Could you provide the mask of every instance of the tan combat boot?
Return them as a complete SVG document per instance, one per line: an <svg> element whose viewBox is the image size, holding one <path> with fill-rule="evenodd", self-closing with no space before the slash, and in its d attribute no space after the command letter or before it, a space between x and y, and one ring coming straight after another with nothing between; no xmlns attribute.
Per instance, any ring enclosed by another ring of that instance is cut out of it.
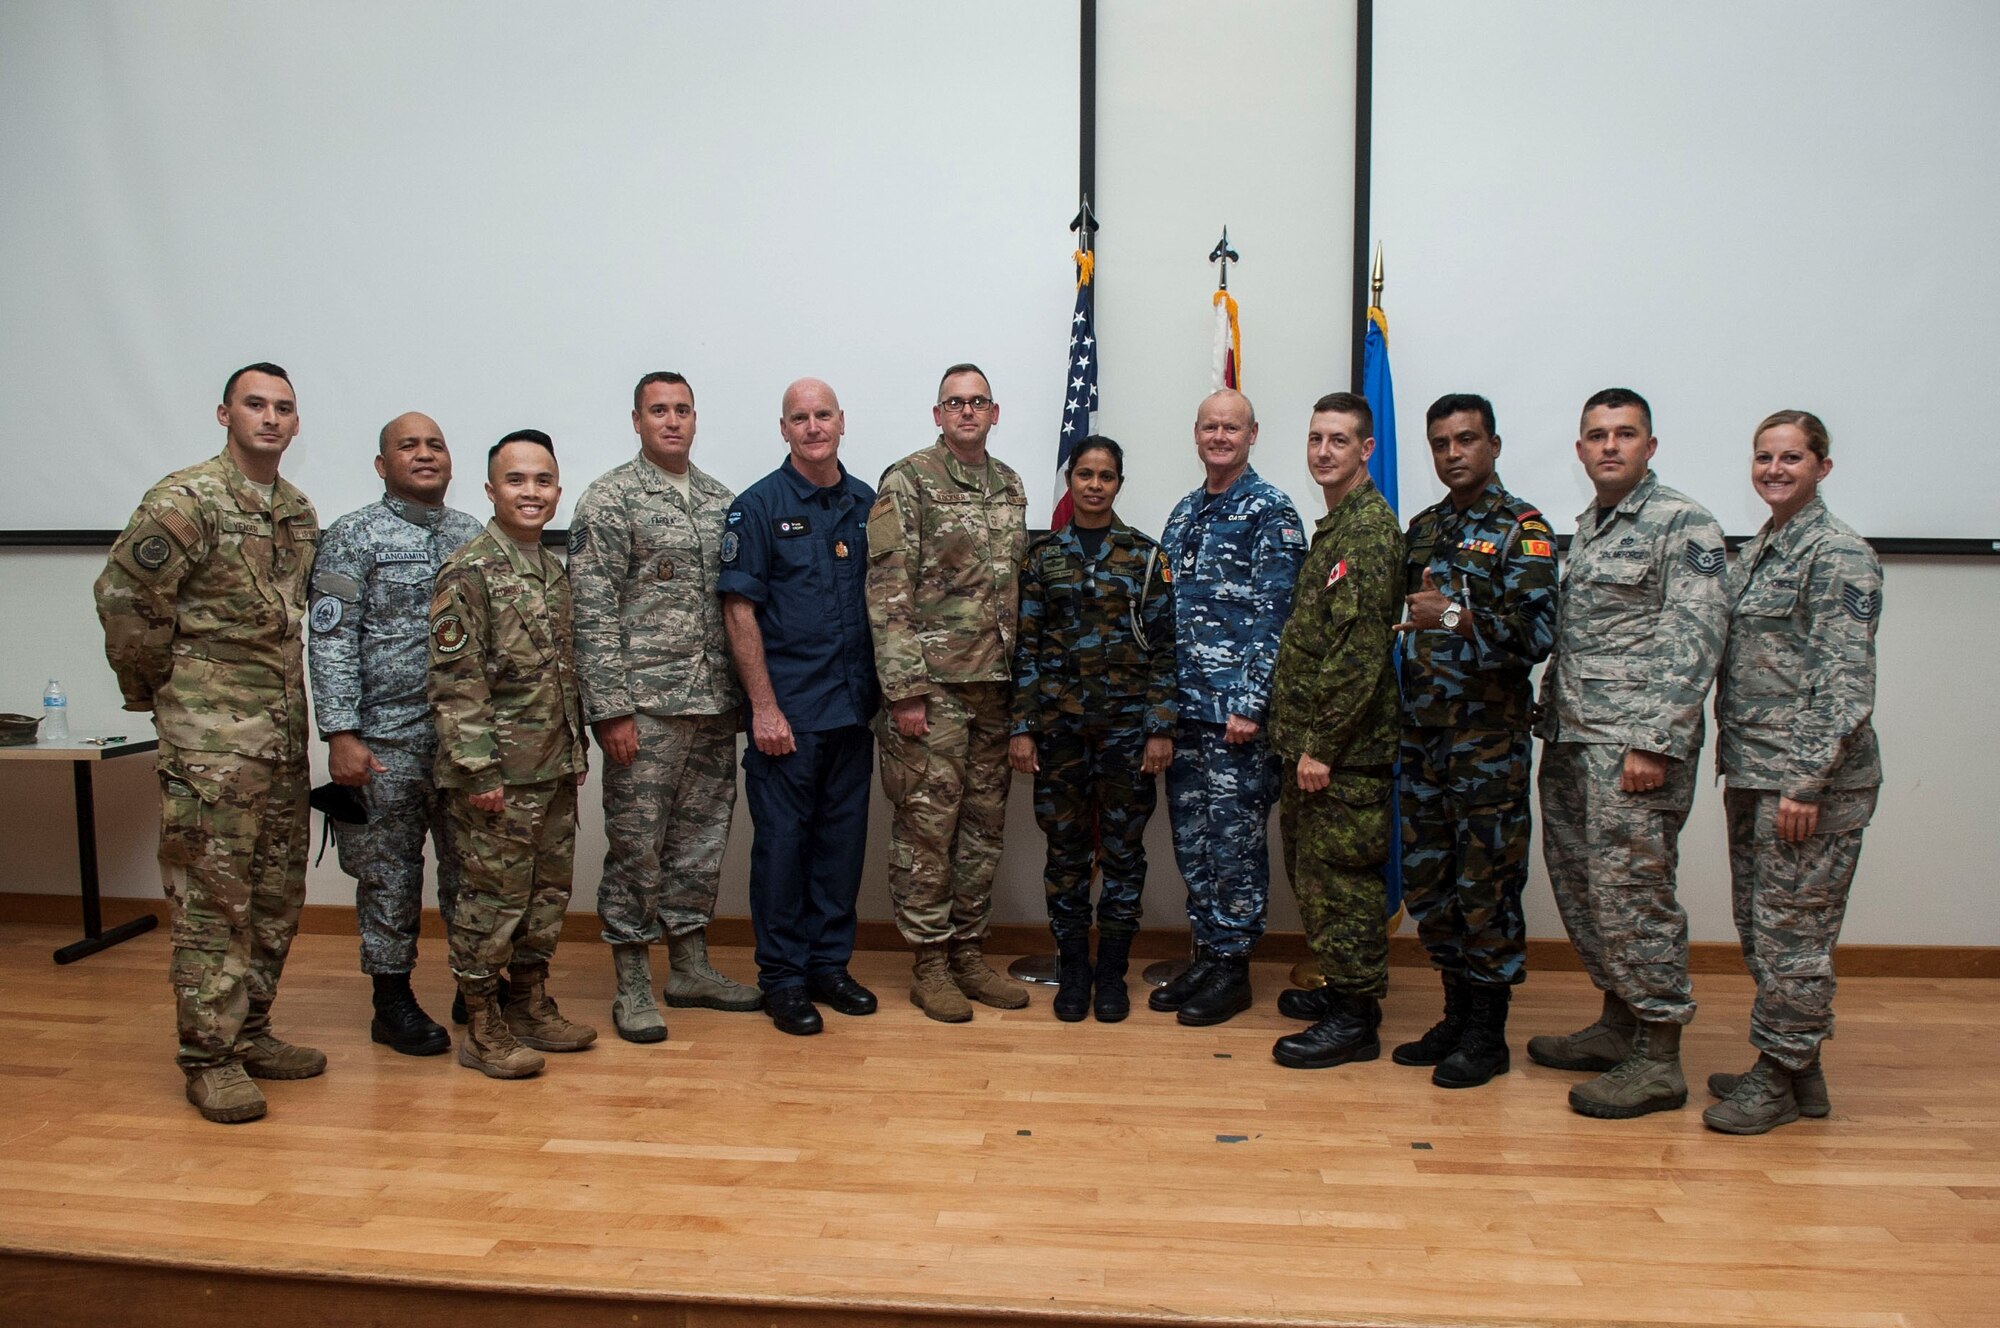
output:
<svg viewBox="0 0 2000 1328"><path fill-rule="evenodd" d="M652 996L648 946L641 944L621 944L612 946L617 982L617 993L612 1006L614 1029L622 1039L636 1043L657 1043L668 1038L668 1029Z"/></svg>
<svg viewBox="0 0 2000 1328"><path fill-rule="evenodd" d="M1024 986L1005 978L986 964L979 941L952 941L950 945L949 969L952 980L966 997L997 1008L1014 1009L1026 1007L1029 1003L1029 994Z"/></svg>
<svg viewBox="0 0 2000 1328"><path fill-rule="evenodd" d="M1793 1073L1767 1055L1760 1055L1757 1065L1741 1076L1730 1076L1736 1081L1730 1094L1703 1113L1704 1124L1710 1129L1734 1135L1758 1135L1799 1119L1801 1111L1795 1096Z"/></svg>
<svg viewBox="0 0 2000 1328"><path fill-rule="evenodd" d="M1809 1118L1826 1118L1830 1113L1830 1101L1823 1066L1816 1060L1805 1070L1791 1072L1791 1089L1800 1115ZM1717 1098L1730 1098L1746 1075L1719 1072L1710 1075L1707 1081L1708 1091Z"/></svg>
<svg viewBox="0 0 2000 1328"><path fill-rule="evenodd" d="M946 945L935 944L916 947L910 999L931 1019L951 1023L971 1021L972 1008L954 981L948 966Z"/></svg>
<svg viewBox="0 0 2000 1328"><path fill-rule="evenodd" d="M1631 1056L1606 1072L1571 1089L1568 1096L1571 1107L1580 1114L1606 1119L1627 1119L1657 1111L1677 1109L1686 1105L1687 1089L1678 1054L1683 1026L1670 1022L1639 1021Z"/></svg>
<svg viewBox="0 0 2000 1328"><path fill-rule="evenodd" d="M243 1068L251 1077L272 1080L294 1080L319 1076L327 1067L327 1057L317 1049L285 1043L266 1028L239 1040L237 1049L244 1054Z"/></svg>
<svg viewBox="0 0 2000 1328"><path fill-rule="evenodd" d="M258 1119L266 1115L267 1105L264 1096L239 1063L230 1063L225 1065L186 1070L186 1096L206 1120L219 1123L240 1123Z"/></svg>
<svg viewBox="0 0 2000 1328"><path fill-rule="evenodd" d="M1528 1055L1538 1064L1557 1069L1583 1071L1608 1071L1630 1057L1637 1020L1630 1008L1618 997L1606 991L1603 995L1603 1009L1597 1021L1575 1032L1563 1036L1541 1035L1530 1038L1527 1043Z"/></svg>
<svg viewBox="0 0 2000 1328"><path fill-rule="evenodd" d="M457 1054L458 1063L497 1079L519 1079L534 1075L544 1069L544 1058L518 1041L509 1027L498 1000L494 980L488 979L476 990L469 982L462 985L468 1018Z"/></svg>
<svg viewBox="0 0 2000 1328"><path fill-rule="evenodd" d="M521 1044L540 1051L555 1052L581 1051L594 1043L597 1035L594 1028L567 1020L546 991L546 965L515 967L509 972L510 994L503 1008L506 1026Z"/></svg>
<svg viewBox="0 0 2000 1328"><path fill-rule="evenodd" d="M706 1008L732 1012L756 1011L762 1007L762 993L760 989L738 983L713 968L707 954L705 931L697 930L681 936L668 936L668 946L672 971L662 993L669 1006Z"/></svg>

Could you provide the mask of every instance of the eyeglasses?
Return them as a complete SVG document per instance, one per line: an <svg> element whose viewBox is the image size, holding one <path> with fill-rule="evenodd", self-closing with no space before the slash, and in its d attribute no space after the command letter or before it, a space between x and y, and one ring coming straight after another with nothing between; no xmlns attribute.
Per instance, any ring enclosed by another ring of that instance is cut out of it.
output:
<svg viewBox="0 0 2000 1328"><path fill-rule="evenodd" d="M952 396L939 403L940 408L947 413L956 414L968 409L977 414L983 413L996 403L984 395L968 397Z"/></svg>

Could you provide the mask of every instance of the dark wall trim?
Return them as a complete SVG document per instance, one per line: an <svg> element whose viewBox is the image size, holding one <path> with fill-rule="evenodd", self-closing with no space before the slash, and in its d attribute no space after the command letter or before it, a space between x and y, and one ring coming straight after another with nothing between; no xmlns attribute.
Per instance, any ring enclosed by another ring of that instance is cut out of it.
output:
<svg viewBox="0 0 2000 1328"><path fill-rule="evenodd" d="M1093 210L1097 207L1095 184L1096 150L1096 98L1097 0L1080 0L1079 170L1079 196L1089 200Z"/></svg>

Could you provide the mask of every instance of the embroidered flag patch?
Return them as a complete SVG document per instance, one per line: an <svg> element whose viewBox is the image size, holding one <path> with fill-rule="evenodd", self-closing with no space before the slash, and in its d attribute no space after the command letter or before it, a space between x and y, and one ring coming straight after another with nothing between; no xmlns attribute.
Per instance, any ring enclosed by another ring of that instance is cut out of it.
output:
<svg viewBox="0 0 2000 1328"><path fill-rule="evenodd" d="M1522 552L1528 556L1552 557L1554 552L1552 543L1546 540L1534 539L1524 539L1521 543Z"/></svg>
<svg viewBox="0 0 2000 1328"><path fill-rule="evenodd" d="M1326 583L1326 587L1331 587L1347 576L1349 569L1346 560L1339 560L1330 571Z"/></svg>

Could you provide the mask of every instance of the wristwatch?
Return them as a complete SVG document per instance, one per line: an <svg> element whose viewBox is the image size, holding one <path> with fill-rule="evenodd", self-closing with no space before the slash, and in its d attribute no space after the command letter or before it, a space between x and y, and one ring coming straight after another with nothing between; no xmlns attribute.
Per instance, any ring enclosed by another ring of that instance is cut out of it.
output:
<svg viewBox="0 0 2000 1328"><path fill-rule="evenodd" d="M1441 613L1440 622L1444 630L1455 632L1461 617L1461 607L1455 602L1448 602Z"/></svg>

